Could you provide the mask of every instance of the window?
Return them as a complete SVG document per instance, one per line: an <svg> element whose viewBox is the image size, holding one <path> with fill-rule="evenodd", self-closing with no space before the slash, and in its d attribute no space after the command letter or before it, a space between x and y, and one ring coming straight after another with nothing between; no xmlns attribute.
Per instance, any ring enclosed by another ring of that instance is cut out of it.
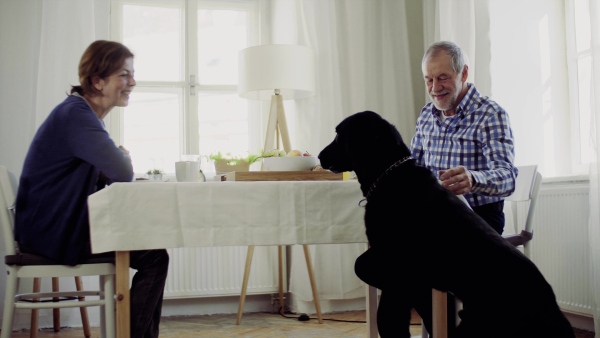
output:
<svg viewBox="0 0 600 338"><path fill-rule="evenodd" d="M237 93L237 69L238 51L257 43L256 0L207 1L203 0L113 0L111 31L114 39L121 41L135 53L134 63L137 86L132 93L128 107L118 110L118 118L111 118L110 129L114 137L131 152L135 172L139 175L150 169L161 169L168 173L174 173L174 163L184 154L198 154L202 156L218 151L240 154L259 151L258 142L253 139L248 101L239 97Z"/></svg>
<svg viewBox="0 0 600 338"><path fill-rule="evenodd" d="M528 1L506 0L489 2L491 58L490 65L491 97L501 104L509 114L515 138L515 164L520 165L537 164L545 180L561 180L585 179L589 169L590 149L590 97L593 86L590 74L591 61L590 44L590 14L587 8L588 1L574 0L556 1L534 0ZM486 62L485 54L475 60ZM512 18L510 26L505 23L508 17Z"/></svg>
<svg viewBox="0 0 600 338"><path fill-rule="evenodd" d="M589 0L570 0L565 2L567 45L567 51L571 120L572 134L577 138L572 141L575 163L586 169L593 155L590 145L590 129L593 125L591 118L591 98L593 86L592 71L591 36Z"/></svg>

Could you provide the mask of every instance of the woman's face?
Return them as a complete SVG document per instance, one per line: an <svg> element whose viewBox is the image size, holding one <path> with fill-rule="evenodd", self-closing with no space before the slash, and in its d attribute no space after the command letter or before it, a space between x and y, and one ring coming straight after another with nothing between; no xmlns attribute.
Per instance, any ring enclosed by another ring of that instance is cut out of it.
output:
<svg viewBox="0 0 600 338"><path fill-rule="evenodd" d="M124 63L120 70L103 79L100 79L102 96L103 107L110 110L110 109L116 106L120 107L124 107L128 105L129 97L130 94L136 84L134 78L133 57L125 59Z"/></svg>

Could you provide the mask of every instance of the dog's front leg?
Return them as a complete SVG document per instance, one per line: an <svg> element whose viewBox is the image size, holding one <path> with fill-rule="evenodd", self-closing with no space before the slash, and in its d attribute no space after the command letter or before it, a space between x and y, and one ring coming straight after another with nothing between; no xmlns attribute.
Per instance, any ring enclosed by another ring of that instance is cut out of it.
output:
<svg viewBox="0 0 600 338"><path fill-rule="evenodd" d="M429 306L431 306L431 288L428 294L421 292L415 297L414 291L417 286L422 285L414 276L402 275L398 275L398 271L391 266L404 266L409 265L397 260L393 260L394 264L390 265L389 257L391 257L389 252L373 247L371 247L356 259L355 264L355 273L362 281L381 290L381 294L377 314L377 320L379 335L383 338L391 337L396 338L406 338L410 337L410 329L411 309L416 306L415 302L422 302L426 304L427 300L419 300L420 296L429 297Z"/></svg>
<svg viewBox="0 0 600 338"><path fill-rule="evenodd" d="M408 290L402 290L401 286L396 290L382 290L381 293L377 314L377 319L378 331L381 338L396 337L403 338L407 338L411 337L410 330L411 312L412 306L408 300L405 293Z"/></svg>

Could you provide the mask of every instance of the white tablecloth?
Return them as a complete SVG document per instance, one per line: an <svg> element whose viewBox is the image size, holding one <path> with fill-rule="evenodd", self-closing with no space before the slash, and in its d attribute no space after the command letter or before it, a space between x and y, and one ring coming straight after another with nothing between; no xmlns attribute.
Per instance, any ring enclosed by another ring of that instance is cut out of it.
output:
<svg viewBox="0 0 600 338"><path fill-rule="evenodd" d="M366 243L364 224L364 209L357 204L363 198L357 181L263 181L259 182L207 182L201 183L145 182L116 183L88 197L92 251L96 253L111 251L125 251L146 249L211 246L272 245L343 243Z"/></svg>

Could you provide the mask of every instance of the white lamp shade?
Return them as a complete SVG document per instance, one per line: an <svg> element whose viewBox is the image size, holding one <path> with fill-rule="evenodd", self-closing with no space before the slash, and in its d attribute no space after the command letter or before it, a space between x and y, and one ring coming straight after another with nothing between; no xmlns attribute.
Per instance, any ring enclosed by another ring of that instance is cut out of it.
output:
<svg viewBox="0 0 600 338"><path fill-rule="evenodd" d="M295 45L276 45L263 45L246 48L240 51L238 60L239 72L238 94L243 98L259 100L270 100L277 88L284 99L299 99L313 95L315 91L315 58L313 50L305 46Z"/></svg>

